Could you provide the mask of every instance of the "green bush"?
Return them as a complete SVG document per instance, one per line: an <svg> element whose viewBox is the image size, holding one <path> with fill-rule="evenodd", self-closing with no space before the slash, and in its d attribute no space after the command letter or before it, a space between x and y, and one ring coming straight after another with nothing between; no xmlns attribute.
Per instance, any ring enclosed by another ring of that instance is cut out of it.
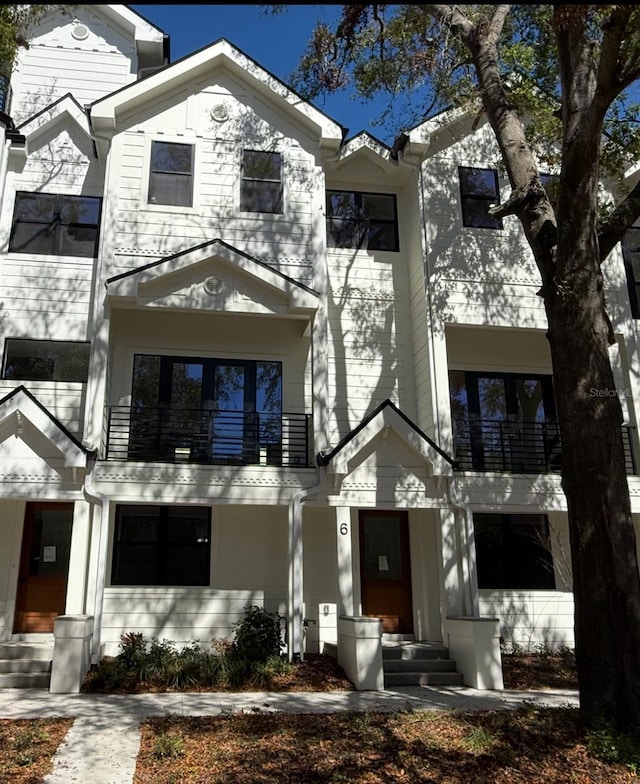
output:
<svg viewBox="0 0 640 784"><path fill-rule="evenodd" d="M268 686L276 675L284 673L289 666L281 657L280 616L276 613L269 613L256 606L245 607L245 617L234 626L234 640L213 640L210 649L203 649L198 641L190 642L179 648L169 640L153 637L149 642L141 632L129 632L121 636L118 656L105 658L90 671L86 684L87 690L118 691L134 691L142 684L161 689L171 688L180 690L199 687L239 688L249 683Z"/></svg>
<svg viewBox="0 0 640 784"><path fill-rule="evenodd" d="M587 732L587 748L591 754L605 762L623 764L633 773L637 774L640 770L640 736L632 734L618 732L608 724L603 723L599 728Z"/></svg>
<svg viewBox="0 0 640 784"><path fill-rule="evenodd" d="M245 611L245 617L234 625L234 638L235 650L238 657L250 663L264 663L272 656L280 656L283 647L280 624L281 616L277 613L270 613L258 606L246 606Z"/></svg>

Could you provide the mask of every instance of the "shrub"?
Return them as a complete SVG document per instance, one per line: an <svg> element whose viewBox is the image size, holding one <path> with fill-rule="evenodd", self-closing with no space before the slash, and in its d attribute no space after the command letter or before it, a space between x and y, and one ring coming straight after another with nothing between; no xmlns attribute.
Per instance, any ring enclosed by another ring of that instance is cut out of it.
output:
<svg viewBox="0 0 640 784"><path fill-rule="evenodd" d="M235 645L235 651L239 658L251 663L264 663L272 656L280 656L283 647L280 624L281 616L276 613L270 613L258 606L246 606L245 611L245 617L234 625Z"/></svg>
<svg viewBox="0 0 640 784"><path fill-rule="evenodd" d="M634 775L640 771L640 738L637 734L623 733L619 732L606 723L602 723L597 729L592 730L587 733L587 748L591 754L605 762L625 765Z"/></svg>

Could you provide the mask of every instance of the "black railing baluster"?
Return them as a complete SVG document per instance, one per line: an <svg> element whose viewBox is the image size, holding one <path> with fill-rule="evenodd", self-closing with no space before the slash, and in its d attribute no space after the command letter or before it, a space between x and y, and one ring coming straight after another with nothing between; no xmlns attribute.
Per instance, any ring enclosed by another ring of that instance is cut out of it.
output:
<svg viewBox="0 0 640 784"><path fill-rule="evenodd" d="M135 409L121 406L109 406L106 412L105 459L131 461L236 465L309 466L309 433L311 418L309 414L271 413L217 410L150 408Z"/></svg>
<svg viewBox="0 0 640 784"><path fill-rule="evenodd" d="M561 445L559 426L554 422L528 422L520 421L509 423L502 420L483 420L472 418L468 420L454 420L454 457L458 469L489 472L516 473L560 473ZM622 434L627 474L638 475L635 445L631 426L623 426Z"/></svg>

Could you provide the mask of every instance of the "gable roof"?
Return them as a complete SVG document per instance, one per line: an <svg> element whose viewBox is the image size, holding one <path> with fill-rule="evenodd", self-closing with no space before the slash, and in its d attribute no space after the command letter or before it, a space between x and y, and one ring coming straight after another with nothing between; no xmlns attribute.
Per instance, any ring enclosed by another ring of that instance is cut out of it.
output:
<svg viewBox="0 0 640 784"><path fill-rule="evenodd" d="M286 302L289 313L309 316L317 310L319 295L309 287L284 274L270 265L255 258L218 238L109 278L104 282L109 297L133 297L144 300L146 290L150 285L163 279L167 279L191 267L195 267L212 260L219 260L233 269L241 272L258 283L269 288Z"/></svg>
<svg viewBox="0 0 640 784"><path fill-rule="evenodd" d="M306 101L282 81L224 38L220 39L132 84L126 86L94 102L87 108L91 123L96 132L105 133L114 131L120 115L179 87L186 86L211 73L213 69L223 67L242 79L250 82L253 88L269 100L279 103L282 108L317 135L319 146L337 149L343 141L346 129L322 111Z"/></svg>
<svg viewBox="0 0 640 784"><path fill-rule="evenodd" d="M21 436L25 433L25 419L50 443L63 459L65 468L86 468L88 451L39 400L22 385L21 385L0 400L0 442L5 441L10 435Z"/></svg>
<svg viewBox="0 0 640 784"><path fill-rule="evenodd" d="M454 460L448 455L423 432L390 400L386 399L363 419L361 423L343 438L336 447L327 452L320 453L317 457L317 464L328 467L328 473L343 476L349 473L348 464L375 438L386 429L389 428L428 464L433 476L449 476L453 474Z"/></svg>
<svg viewBox="0 0 640 784"><path fill-rule="evenodd" d="M90 140L90 130L88 121L85 111L71 93L67 93L17 126L14 130L13 136L7 132L7 138L16 139L18 143L27 144L34 139L49 126L66 116L71 119L84 135Z"/></svg>

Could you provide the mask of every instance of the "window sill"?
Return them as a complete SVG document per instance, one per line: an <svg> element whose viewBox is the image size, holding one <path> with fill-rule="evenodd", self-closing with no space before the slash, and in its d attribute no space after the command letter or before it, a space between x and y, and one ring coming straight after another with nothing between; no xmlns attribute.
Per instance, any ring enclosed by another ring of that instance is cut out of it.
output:
<svg viewBox="0 0 640 784"><path fill-rule="evenodd" d="M25 252L7 251L5 258L9 260L36 262L41 263L58 262L62 261L64 262L75 263L79 260L83 262L88 262L93 263L98 256L55 255L47 254L38 254L27 251Z"/></svg>

